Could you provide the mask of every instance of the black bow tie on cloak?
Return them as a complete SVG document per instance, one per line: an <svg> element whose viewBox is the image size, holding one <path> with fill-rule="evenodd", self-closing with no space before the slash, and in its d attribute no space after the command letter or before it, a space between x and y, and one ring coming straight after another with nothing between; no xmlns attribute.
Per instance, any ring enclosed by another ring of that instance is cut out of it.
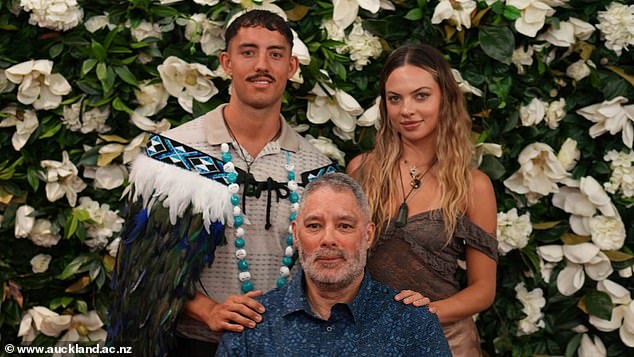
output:
<svg viewBox="0 0 634 357"><path fill-rule="evenodd" d="M272 199L272 193L275 192L276 196L276 202L279 203L280 199L286 199L289 197L290 193L287 183L281 183L274 180L270 177L265 181L257 181L251 173L247 173L241 169L235 168L238 173L238 178L237 183L243 185L242 200L242 210L246 216L247 212L246 203L246 197L254 197L258 199L261 197L263 191L267 191L266 218L265 229L269 230L272 225L270 219L270 215Z"/></svg>

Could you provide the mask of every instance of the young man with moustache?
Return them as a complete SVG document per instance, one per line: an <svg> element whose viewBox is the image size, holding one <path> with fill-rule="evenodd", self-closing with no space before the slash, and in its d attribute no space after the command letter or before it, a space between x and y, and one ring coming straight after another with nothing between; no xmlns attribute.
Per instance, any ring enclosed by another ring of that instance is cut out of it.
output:
<svg viewBox="0 0 634 357"><path fill-rule="evenodd" d="M232 80L230 101L207 114L150 139L146 153L136 160L131 171L132 200L113 278L115 298L111 312L110 342L132 347L137 356L208 356L214 353L220 333L224 331L240 332L261 322L265 306L254 299L266 291L285 284L293 264L293 243L289 224L295 219L299 196L310 179L335 170L330 160L320 153L290 127L281 115L282 98L287 82L298 68L298 60L292 53L293 35L287 23L279 16L267 11L252 10L236 18L225 31L226 51L220 55L220 64Z"/></svg>
<svg viewBox="0 0 634 357"><path fill-rule="evenodd" d="M371 221L368 202L359 184L345 174L334 173L322 176L308 185L301 200L297 218L292 224L293 235L303 270L298 272L290 283L257 298L268 309L263 315L263 321L254 328L240 333L224 333L216 356L451 356L447 342L436 316L425 307L413 307L394 301L396 291L372 280L365 270L367 251L376 227Z"/></svg>

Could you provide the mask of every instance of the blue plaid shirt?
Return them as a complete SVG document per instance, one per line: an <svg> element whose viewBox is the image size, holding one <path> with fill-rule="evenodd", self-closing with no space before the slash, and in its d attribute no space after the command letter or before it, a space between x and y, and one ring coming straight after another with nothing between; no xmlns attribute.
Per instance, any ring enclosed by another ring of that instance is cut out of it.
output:
<svg viewBox="0 0 634 357"><path fill-rule="evenodd" d="M367 271L355 300L348 304L339 303L332 307L330 320L322 320L314 314L306 298L303 272L299 271L287 285L273 290L258 299L267 308L262 321L253 329L247 329L242 333L227 332L223 334L216 356L435 356L451 356L446 339L436 316L428 311L427 307L415 307L393 300L397 292L371 279Z"/></svg>

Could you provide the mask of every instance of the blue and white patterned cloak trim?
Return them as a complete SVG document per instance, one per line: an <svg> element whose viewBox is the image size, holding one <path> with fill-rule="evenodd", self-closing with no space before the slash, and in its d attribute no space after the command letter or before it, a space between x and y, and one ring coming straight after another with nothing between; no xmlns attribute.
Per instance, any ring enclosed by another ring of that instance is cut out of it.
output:
<svg viewBox="0 0 634 357"><path fill-rule="evenodd" d="M193 172L185 170L176 166L164 163L141 154L136 157L131 166L130 182L133 187L134 201L142 197L144 208L150 209L156 200L163 201L163 206L169 209L170 222L173 226L179 218L191 204L193 214L202 213L205 229L209 232L210 223L219 221L223 224L233 225L233 206L230 201L230 195L227 186Z"/></svg>

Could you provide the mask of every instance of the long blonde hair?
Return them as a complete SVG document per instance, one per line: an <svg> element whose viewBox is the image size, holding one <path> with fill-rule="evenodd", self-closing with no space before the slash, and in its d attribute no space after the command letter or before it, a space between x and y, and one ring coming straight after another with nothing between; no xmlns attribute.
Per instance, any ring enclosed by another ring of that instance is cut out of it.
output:
<svg viewBox="0 0 634 357"><path fill-rule="evenodd" d="M428 45L420 44L400 47L389 56L385 63L380 76L380 126L377 132L375 147L364 159L360 167L354 174L360 182L368 197L373 219L380 231L385 229L401 203L398 199L400 190L399 159L402 153L402 145L400 136L387 116L386 101L386 81L394 70L405 65L413 65L428 71L440 87L442 96L436 138L437 178L441 195L441 213L444 221L447 238L451 239L456 228L459 216L465 213L469 203L471 187L471 175L469 171L472 153L471 130L471 121L466 108L464 98L452 74L450 65L435 48Z"/></svg>

